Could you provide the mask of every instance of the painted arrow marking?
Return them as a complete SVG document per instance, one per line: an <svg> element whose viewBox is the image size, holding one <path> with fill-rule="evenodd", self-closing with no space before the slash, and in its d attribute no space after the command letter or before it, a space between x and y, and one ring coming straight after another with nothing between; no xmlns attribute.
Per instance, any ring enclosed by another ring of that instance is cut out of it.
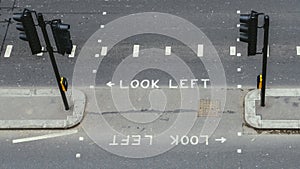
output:
<svg viewBox="0 0 300 169"><path fill-rule="evenodd" d="M115 83L109 82L105 84L110 87L111 87L115 85Z"/></svg>
<svg viewBox="0 0 300 169"><path fill-rule="evenodd" d="M216 142L219 142L224 143L226 140L226 138L222 137L218 139L215 139Z"/></svg>

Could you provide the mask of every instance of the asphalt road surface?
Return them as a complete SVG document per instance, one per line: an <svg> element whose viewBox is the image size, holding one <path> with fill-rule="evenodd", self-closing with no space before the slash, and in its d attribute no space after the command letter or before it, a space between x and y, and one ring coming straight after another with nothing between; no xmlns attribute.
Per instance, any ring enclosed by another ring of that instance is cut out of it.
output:
<svg viewBox="0 0 300 169"><path fill-rule="evenodd" d="M11 15L15 12L20 12L25 8L33 9L44 14L45 18L49 20L58 18L71 25L70 31L73 43L76 47L71 55L60 56L55 54L61 75L68 78L70 84L72 84L74 68L79 56L86 56L80 51L85 47L90 47L85 44L95 32L110 28L109 24L121 17L130 15L135 16L139 13L152 12L167 13L181 18L199 28L207 37L215 48L224 69L228 92L223 115L214 132L206 138L205 134L200 136L199 129L202 123L199 117L188 135L189 139L198 137L199 144L184 143L185 140L170 150L149 158L133 158L117 155L102 147L97 145L84 128L96 112L87 110L86 117L80 125L68 130L0 130L0 168L6 169L37 168L162 168L228 168L232 169L257 168L283 168L294 169L299 168L300 136L296 134L284 133L277 131L257 131L245 126L243 116L243 99L248 89L256 88L256 77L261 71L262 55L247 57L247 44L236 41L239 35L239 13L249 13L251 9L270 15L270 32L267 83L268 87L274 87L297 88L299 84L300 66L300 1L296 0L257 0L249 1L241 0L211 1L199 0L102 0L95 1L87 0L78 1L70 0L40 1L28 0L0 0L0 87L55 87L56 83L48 54L44 53L40 56L32 56L27 42L20 40ZM205 65L201 61L202 53L206 54L208 46L201 44L190 44L198 46L198 53L193 52L187 45L177 39L163 35L147 33L141 33L121 40L107 52L107 43L110 39L103 39L93 36L93 40L97 40L98 47L90 49L94 52L88 58L82 69L96 75L95 84L84 83L86 88L107 87L107 83L112 81L118 87L120 81L113 81L114 72L127 56L134 58L133 62L125 63L126 70L133 69L137 64L147 64L138 60L143 57L143 51L154 48L163 51L161 57L174 54L183 60L190 69L199 86L204 87L204 82L200 79L209 79L210 70L205 69ZM148 68L138 73L135 78L141 80L145 79L152 80L160 79L162 86L167 86L171 75L165 72ZM122 126L123 132L130 131L136 135L143 136L148 133L140 131L141 125L129 125L122 121L115 121L112 126ZM154 59L146 62L174 68L176 61L168 58L163 64ZM92 67L89 63L98 62L99 58L103 58L101 64L97 67ZM167 136L166 145L174 144L173 136ZM176 31L176 27L167 27L166 32ZM166 20L163 24L168 25L172 20ZM207 81L207 87L215 87ZM262 38L262 32L259 32L260 42ZM259 42L258 51L263 47ZM129 26L124 23L124 30ZM29 141L23 138L34 138ZM132 30L139 32L138 28ZM179 73L181 67L177 67ZM101 95L101 91L96 93Z"/></svg>

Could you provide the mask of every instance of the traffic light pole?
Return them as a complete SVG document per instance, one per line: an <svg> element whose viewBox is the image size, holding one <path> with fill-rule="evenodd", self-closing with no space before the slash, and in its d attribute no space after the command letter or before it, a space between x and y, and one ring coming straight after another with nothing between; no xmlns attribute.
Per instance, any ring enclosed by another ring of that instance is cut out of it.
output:
<svg viewBox="0 0 300 169"><path fill-rule="evenodd" d="M39 26L40 26L45 40L46 46L46 48L49 54L52 65L56 78L57 82L61 95L65 108L65 110L69 110L69 107L67 99L65 93L62 88L62 87L60 83L60 77L61 79L59 72L55 59L54 55L53 48L51 45L47 31L46 27L46 23L45 22L42 14L40 13L37 14L37 15Z"/></svg>
<svg viewBox="0 0 300 169"><path fill-rule="evenodd" d="M266 84L266 80L267 64L267 57L268 47L269 31L269 16L267 15L265 16L264 17L264 41L263 52L263 56L262 73L262 80L261 97L261 106L264 107L265 105L265 96Z"/></svg>

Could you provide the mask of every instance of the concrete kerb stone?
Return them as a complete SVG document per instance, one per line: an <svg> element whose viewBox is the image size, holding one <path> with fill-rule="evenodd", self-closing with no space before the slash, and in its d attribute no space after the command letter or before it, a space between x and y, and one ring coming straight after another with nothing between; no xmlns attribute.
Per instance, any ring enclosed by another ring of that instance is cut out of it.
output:
<svg viewBox="0 0 300 169"><path fill-rule="evenodd" d="M256 107L255 102L260 100L260 90L253 90L249 92L248 92L246 96L245 97L245 112L244 117L247 124L254 128L261 129L300 129L300 119L298 120L263 120L261 116L256 114ZM266 92L266 97L276 97L281 96L292 97L299 96L300 98L300 89L267 89Z"/></svg>
<svg viewBox="0 0 300 169"><path fill-rule="evenodd" d="M70 90L74 93L67 93L67 96L72 98L74 104L73 111L72 115L67 117L66 119L52 120L16 120L0 120L0 129L65 129L73 127L77 125L82 121L84 114L86 102L86 99L84 93L79 90ZM55 89L15 89L11 88L9 89L0 89L0 96L9 97L24 97L45 96L60 96L59 90Z"/></svg>

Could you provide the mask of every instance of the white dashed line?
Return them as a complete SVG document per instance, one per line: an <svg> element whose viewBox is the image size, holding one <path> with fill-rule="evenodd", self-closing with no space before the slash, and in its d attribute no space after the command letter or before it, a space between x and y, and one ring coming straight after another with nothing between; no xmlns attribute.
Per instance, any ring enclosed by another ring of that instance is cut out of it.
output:
<svg viewBox="0 0 300 169"><path fill-rule="evenodd" d="M267 57L271 56L269 55L270 51L270 46L268 44L267 51Z"/></svg>
<svg viewBox="0 0 300 169"><path fill-rule="evenodd" d="M75 157L78 158L82 157L81 156L81 154L80 153L76 153Z"/></svg>
<svg viewBox="0 0 300 169"><path fill-rule="evenodd" d="M75 57L76 45L73 45L71 53L69 56L69 58L74 58Z"/></svg>
<svg viewBox="0 0 300 169"><path fill-rule="evenodd" d="M67 131L56 133L49 134L40 136L32 137L25 138L12 140L13 145L14 144L18 143L27 142L39 140L53 138L63 136L69 135L73 134L78 133L78 130L70 130L68 131Z"/></svg>
<svg viewBox="0 0 300 169"><path fill-rule="evenodd" d="M43 52L36 54L38 56L43 56ZM42 52L44 49L44 47L42 47Z"/></svg>
<svg viewBox="0 0 300 169"><path fill-rule="evenodd" d="M166 56L171 55L171 46L166 46L165 50L165 54Z"/></svg>
<svg viewBox="0 0 300 169"><path fill-rule="evenodd" d="M84 137L79 137L79 141L83 141L84 139Z"/></svg>
<svg viewBox="0 0 300 169"><path fill-rule="evenodd" d="M242 88L242 85L237 85L237 88L240 88L238 89Z"/></svg>
<svg viewBox="0 0 300 169"><path fill-rule="evenodd" d="M6 58L10 57L13 46L14 45L7 45L4 56Z"/></svg>
<svg viewBox="0 0 300 169"><path fill-rule="evenodd" d="M104 28L106 26L102 25L101 24L100 28Z"/></svg>
<svg viewBox="0 0 300 169"><path fill-rule="evenodd" d="M204 48L203 44L198 44L197 55L199 57L203 57L203 54Z"/></svg>
<svg viewBox="0 0 300 169"><path fill-rule="evenodd" d="M298 57L300 54L300 46L298 46L296 47L297 53Z"/></svg>
<svg viewBox="0 0 300 169"><path fill-rule="evenodd" d="M234 46L230 46L230 54L231 56L235 56L236 54L236 47Z"/></svg>
<svg viewBox="0 0 300 169"><path fill-rule="evenodd" d="M237 56L240 57L241 55L241 53L237 53Z"/></svg>
<svg viewBox="0 0 300 169"><path fill-rule="evenodd" d="M107 47L102 47L101 52L101 56L106 56L107 54Z"/></svg>
<svg viewBox="0 0 300 169"><path fill-rule="evenodd" d="M133 50L133 57L138 57L139 55L139 47L141 46L137 45L134 45Z"/></svg>
<svg viewBox="0 0 300 169"><path fill-rule="evenodd" d="M241 154L242 152L242 150L241 149L237 149L237 153Z"/></svg>

